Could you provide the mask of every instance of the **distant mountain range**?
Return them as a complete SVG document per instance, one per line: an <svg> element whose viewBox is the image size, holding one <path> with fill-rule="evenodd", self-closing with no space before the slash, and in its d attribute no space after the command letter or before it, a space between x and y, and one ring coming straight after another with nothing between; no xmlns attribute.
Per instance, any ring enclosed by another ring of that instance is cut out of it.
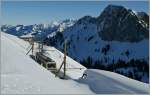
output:
<svg viewBox="0 0 150 95"><path fill-rule="evenodd" d="M53 46L62 51L63 51L64 40L67 40L67 49L68 55L79 62L85 66L89 68L94 68L107 70L119 73L134 79L145 82L149 82L149 62L148 64L149 58L149 15L144 12L136 12L130 9L128 9L122 6L108 5L98 17L85 16L77 20L71 20L69 19L61 22L48 24L49 25L42 24L25 26L21 25L13 26L7 25L3 25L1 28L2 31L18 36L29 35L27 34L37 33L36 38L44 41L48 45Z"/></svg>
<svg viewBox="0 0 150 95"><path fill-rule="evenodd" d="M36 33L37 35L35 36L40 37L43 39L45 39L47 36L48 35L52 33L53 32L57 31L61 32L62 31L66 28L72 26L76 21L77 20L67 19L66 20L60 21L56 21L52 22L49 24L42 24L28 25L24 26L26 25L15 25L17 26L9 25L2 25L1 30L10 34L15 35L19 37L25 35L33 34Z"/></svg>

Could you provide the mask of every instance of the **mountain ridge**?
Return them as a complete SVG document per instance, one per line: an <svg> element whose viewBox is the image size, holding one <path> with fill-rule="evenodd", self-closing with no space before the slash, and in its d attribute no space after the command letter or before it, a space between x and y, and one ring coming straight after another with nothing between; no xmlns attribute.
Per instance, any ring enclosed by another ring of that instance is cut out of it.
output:
<svg viewBox="0 0 150 95"><path fill-rule="evenodd" d="M65 38L68 42L67 47L68 55L76 60L88 68L94 68L108 70L119 73L134 79L145 82L148 82L149 77L147 69L146 68L148 68L149 53L148 55L149 42L148 38L149 38L148 34L149 34L147 26L142 23L140 23L141 21L133 11L122 6L115 6L109 5L101 14L101 15L97 17L85 16L81 18L72 26L67 28L62 32L58 32L58 35L53 36L55 37L50 37L45 40L50 44L47 45L51 45L54 46L60 50L63 51L63 46ZM145 68L146 71L142 70L138 66L140 64L144 64L141 67ZM117 25L120 23L119 30L117 26ZM133 25L133 28L129 27ZM139 68L137 71L135 68ZM143 75L140 74L142 71ZM115 12L113 13L113 15L111 11ZM131 64L135 64L131 66L130 67ZM129 68L125 70L124 68ZM111 30L114 28L114 31ZM124 12L124 14L120 13ZM120 18L122 19L120 22ZM123 64L127 64L126 66ZM130 31L132 30L133 32ZM121 65L123 66L118 66ZM136 72L137 74L134 73Z"/></svg>

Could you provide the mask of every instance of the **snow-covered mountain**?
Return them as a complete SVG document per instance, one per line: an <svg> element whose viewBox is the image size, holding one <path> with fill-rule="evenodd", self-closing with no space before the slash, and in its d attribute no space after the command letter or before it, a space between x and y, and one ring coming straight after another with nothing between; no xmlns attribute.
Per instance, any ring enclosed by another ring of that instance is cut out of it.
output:
<svg viewBox="0 0 150 95"><path fill-rule="evenodd" d="M11 35L1 32L1 63L1 92L0 94L4 95L9 94L62 94L113 94L148 94L149 92L149 84L143 83L123 76L115 73L101 70L93 70L95 69L89 70L87 69L83 66L69 57L67 57L67 68L74 67L76 67L85 68L83 72L79 70L69 70L69 68L66 72L67 74L70 78L67 80L63 80L57 77L52 73L36 62L29 57L29 55L26 55L28 45L30 47L29 43L22 40L15 36ZM55 59L58 66L61 63L63 58L58 56L63 56L63 55L60 51L53 47L46 47L49 48L53 48L54 51L49 51L49 55L54 61ZM87 74L87 76L83 78L80 78L83 73ZM108 83L107 85L105 84Z"/></svg>
<svg viewBox="0 0 150 95"><path fill-rule="evenodd" d="M122 6L108 5L101 14L97 18L98 27L97 28L100 38L106 41L116 41L133 42L137 42L142 40L146 38L148 39L149 35L147 24L144 20L140 19L139 20L139 15L137 15L130 9L128 9ZM141 16L140 18L142 18Z"/></svg>
<svg viewBox="0 0 150 95"><path fill-rule="evenodd" d="M144 82L148 82L149 80L149 71L148 67L149 55L148 50L149 52L149 32L148 27L147 18L147 14L146 16L140 15L134 11L133 11L122 6L110 5L108 5L101 14L97 17L85 16L81 18L72 26L65 29L64 32L58 32L53 36L48 37L45 39L48 44L54 46L60 50L64 50L63 49L64 40L67 39L68 43L68 49L67 47L68 55L71 57L84 65L89 68L97 68L102 69L109 70L120 73L124 75ZM125 66L122 64L126 64ZM142 13L145 14L147 13ZM140 69L143 68L145 69Z"/></svg>
<svg viewBox="0 0 150 95"><path fill-rule="evenodd" d="M57 31L61 32L68 27L73 26L76 21L77 20L67 19L66 20L60 21L53 21L48 24L42 24L26 25L27 26L23 25L18 25L14 26L10 25L2 25L1 28L2 31L8 33L19 37L22 36L31 34L35 35L36 33L36 38L39 39L44 39L50 34L53 32L57 32Z"/></svg>

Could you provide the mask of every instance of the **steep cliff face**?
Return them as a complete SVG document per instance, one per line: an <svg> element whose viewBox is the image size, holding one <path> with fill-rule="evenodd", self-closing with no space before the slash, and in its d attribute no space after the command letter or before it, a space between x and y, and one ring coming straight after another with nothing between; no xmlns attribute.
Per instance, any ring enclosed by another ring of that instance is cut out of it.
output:
<svg viewBox="0 0 150 95"><path fill-rule="evenodd" d="M110 5L108 6L107 6L101 14L97 19L98 19L97 23L99 36L104 40L107 41L114 41L112 40L127 42L127 41L132 42L137 42L147 38L149 33L147 28L146 25L144 25L135 13L131 10L121 6ZM144 16L140 17L141 18Z"/></svg>
<svg viewBox="0 0 150 95"><path fill-rule="evenodd" d="M143 21L143 23L145 23L148 29L149 25L149 15L147 13L143 12L137 12L137 15L139 19Z"/></svg>

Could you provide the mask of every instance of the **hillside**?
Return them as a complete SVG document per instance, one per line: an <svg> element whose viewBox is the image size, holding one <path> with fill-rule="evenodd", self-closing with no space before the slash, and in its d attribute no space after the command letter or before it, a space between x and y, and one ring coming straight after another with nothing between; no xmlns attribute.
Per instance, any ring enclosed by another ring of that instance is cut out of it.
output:
<svg viewBox="0 0 150 95"><path fill-rule="evenodd" d="M58 78L54 77L56 76L41 66L29 57L26 53L27 51L22 47L25 47L25 42L15 37L1 32L1 39L2 43L1 52L2 50L1 56L2 54L1 60L2 58L1 67L2 65L1 74L1 93L4 94L45 94L49 93L54 94L65 94L69 93L75 94L84 93L82 94L92 93L86 85L83 85L76 82L72 80L62 80Z"/></svg>
<svg viewBox="0 0 150 95"><path fill-rule="evenodd" d="M53 94L88 94L97 93L101 94L106 93L141 93L145 94L148 93L148 84L136 81L117 74L111 72L99 70L87 70L83 71L87 74L87 77L83 78L78 77L83 73L82 71L68 71L67 75L71 78L67 80L63 80L56 77L50 72L41 66L33 60L27 55L26 54L27 50L26 49L29 45L28 43L14 36L1 32L1 39L2 43L1 48L2 54L2 62L1 67L2 65L1 80L1 94ZM74 61L71 58L67 57L67 61L69 65L69 67L76 67L85 68L85 67ZM57 50L56 52L51 55L52 59L57 59L58 65L59 63L59 59L57 55L59 51ZM101 83L109 83L108 86L105 85ZM61 51L59 54L61 55Z"/></svg>

